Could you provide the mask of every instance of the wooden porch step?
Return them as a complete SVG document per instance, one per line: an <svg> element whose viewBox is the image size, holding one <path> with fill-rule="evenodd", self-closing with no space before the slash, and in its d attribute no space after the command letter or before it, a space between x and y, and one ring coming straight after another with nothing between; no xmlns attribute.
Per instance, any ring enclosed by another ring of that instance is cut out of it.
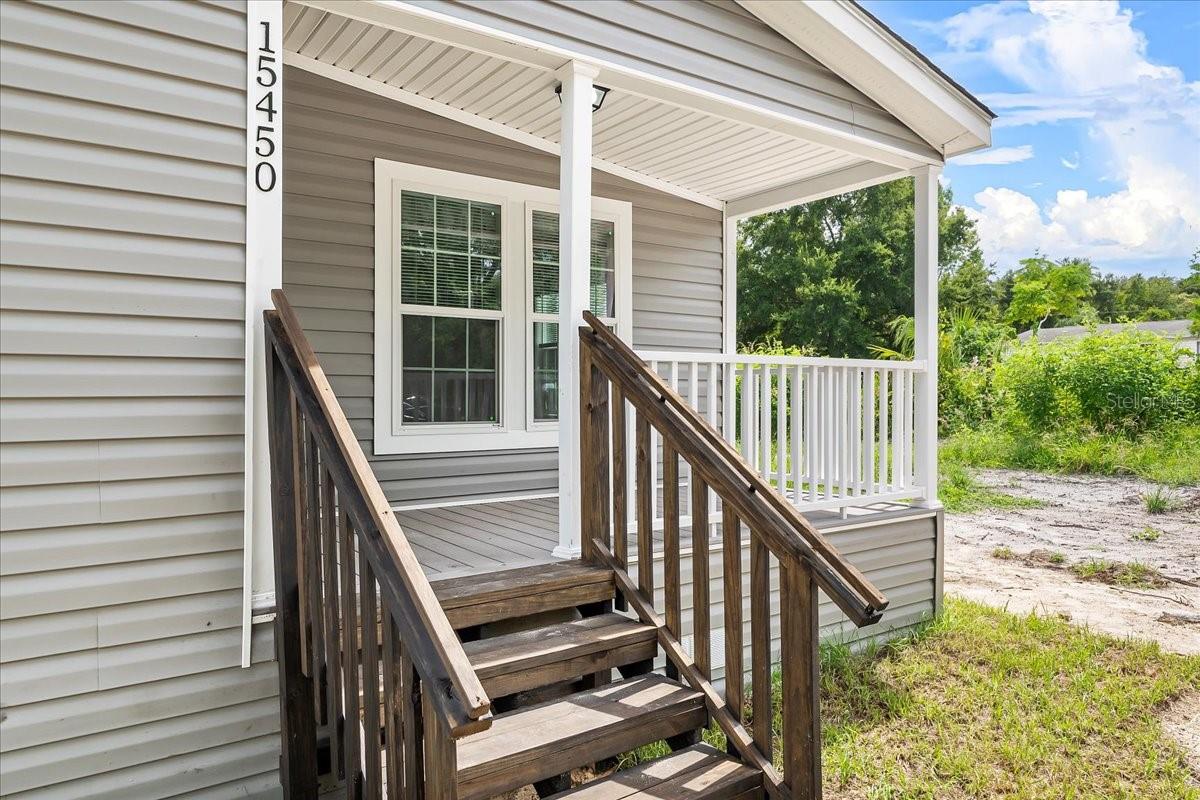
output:
<svg viewBox="0 0 1200 800"><path fill-rule="evenodd" d="M661 758L552 796L549 800L760 800L764 795L761 772L734 759L706 743L701 743Z"/></svg>
<svg viewBox="0 0 1200 800"><path fill-rule="evenodd" d="M582 619L465 643L463 647L489 695L495 697L542 687L588 674L654 658L657 651L656 628L618 614L609 613Z"/></svg>
<svg viewBox="0 0 1200 800"><path fill-rule="evenodd" d="M573 560L437 581L432 586L453 627L457 629L612 599L615 593L612 573L608 568L586 565L578 560Z"/></svg>
<svg viewBox="0 0 1200 800"><path fill-rule="evenodd" d="M457 743L458 791L459 800L478 800L558 775L579 766L623 753L645 744L698 729L706 723L706 710L702 694L664 677L652 673L496 716L489 730L464 738Z"/></svg>

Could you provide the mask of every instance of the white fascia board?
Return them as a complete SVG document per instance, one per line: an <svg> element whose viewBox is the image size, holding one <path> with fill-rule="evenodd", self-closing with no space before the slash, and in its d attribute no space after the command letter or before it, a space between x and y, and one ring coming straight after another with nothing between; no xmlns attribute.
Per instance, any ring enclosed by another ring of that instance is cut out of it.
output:
<svg viewBox="0 0 1200 800"><path fill-rule="evenodd" d="M446 118L556 156L560 155L560 145L555 142L382 82L327 63L288 50L284 57L285 64ZM597 169L653 189L716 209L723 209L723 202L715 198L599 158L592 158L593 166Z"/></svg>
<svg viewBox="0 0 1200 800"><path fill-rule="evenodd" d="M292 0L300 4L482 54L503 58L523 65L553 71L570 61L584 61L601 69L597 82L622 92L791 136L806 142L828 146L862 158L907 169L944 162L939 151L852 124L833 120L814 113L785 112L757 105L612 62L434 11L400 0Z"/></svg>
<svg viewBox="0 0 1200 800"><path fill-rule="evenodd" d="M845 168L807 179L787 184L727 202L725 212L726 218L735 220L801 204L905 177L911 173L888 165L867 163Z"/></svg>
<svg viewBox="0 0 1200 800"><path fill-rule="evenodd" d="M739 4L881 105L947 157L988 146L991 142L991 119L983 110L852 3L838 1L781 3L774 0L738 0Z"/></svg>

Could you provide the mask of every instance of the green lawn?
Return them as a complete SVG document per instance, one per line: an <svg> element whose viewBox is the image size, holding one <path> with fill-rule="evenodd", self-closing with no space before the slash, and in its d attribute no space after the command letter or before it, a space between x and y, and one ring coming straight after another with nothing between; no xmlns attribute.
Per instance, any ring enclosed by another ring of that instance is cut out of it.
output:
<svg viewBox="0 0 1200 800"><path fill-rule="evenodd" d="M1055 618L1016 615L949 596L943 614L915 634L873 651L856 654L841 646L823 649L822 709L824 724L823 764L827 799L865 800L1058 799L1200 800L1200 790L1188 786L1188 773L1177 747L1162 734L1155 712L1184 691L1200 691L1200 658L1163 654L1156 645L1123 641L1086 631ZM662 753L661 745L638 752L640 760ZM722 736L710 731L706 738L723 747ZM777 737L781 724L777 708L774 723Z"/></svg>
<svg viewBox="0 0 1200 800"><path fill-rule="evenodd" d="M1194 425L1179 425L1132 439L1123 435L1090 434L1071 429L1045 434L1020 433L1009 430L997 423L975 430L963 430L941 442L940 455L944 471L947 466L1026 469L1051 472L1090 473L1106 475L1132 475L1169 486L1200 485L1200 426Z"/></svg>

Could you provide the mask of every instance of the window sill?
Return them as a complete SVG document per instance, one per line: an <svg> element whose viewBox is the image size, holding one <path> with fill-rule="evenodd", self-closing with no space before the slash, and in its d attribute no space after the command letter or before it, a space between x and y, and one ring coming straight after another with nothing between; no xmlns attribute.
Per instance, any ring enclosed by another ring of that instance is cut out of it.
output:
<svg viewBox="0 0 1200 800"><path fill-rule="evenodd" d="M534 430L485 430L465 432L411 432L395 435L376 435L373 450L376 456L391 455L434 454L458 452L557 448L559 443L558 429L543 429Z"/></svg>

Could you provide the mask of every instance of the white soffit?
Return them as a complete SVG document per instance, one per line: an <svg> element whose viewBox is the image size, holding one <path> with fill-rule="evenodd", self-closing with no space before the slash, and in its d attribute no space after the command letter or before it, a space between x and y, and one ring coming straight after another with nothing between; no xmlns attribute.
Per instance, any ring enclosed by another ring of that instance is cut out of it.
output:
<svg viewBox="0 0 1200 800"><path fill-rule="evenodd" d="M549 66L515 61L357 20L321 9L288 2L284 7L285 46L289 63L471 124L549 152L559 151L559 102L553 90L557 81ZM681 107L667 102L614 89L594 117L594 153L598 168L714 206L773 188L872 162L827 145L808 142L787 134Z"/></svg>
<svg viewBox="0 0 1200 800"><path fill-rule="evenodd" d="M897 117L947 158L991 145L991 113L891 31L851 0L822 0L818 2L780 2L776 0L736 0L742 6Z"/></svg>

